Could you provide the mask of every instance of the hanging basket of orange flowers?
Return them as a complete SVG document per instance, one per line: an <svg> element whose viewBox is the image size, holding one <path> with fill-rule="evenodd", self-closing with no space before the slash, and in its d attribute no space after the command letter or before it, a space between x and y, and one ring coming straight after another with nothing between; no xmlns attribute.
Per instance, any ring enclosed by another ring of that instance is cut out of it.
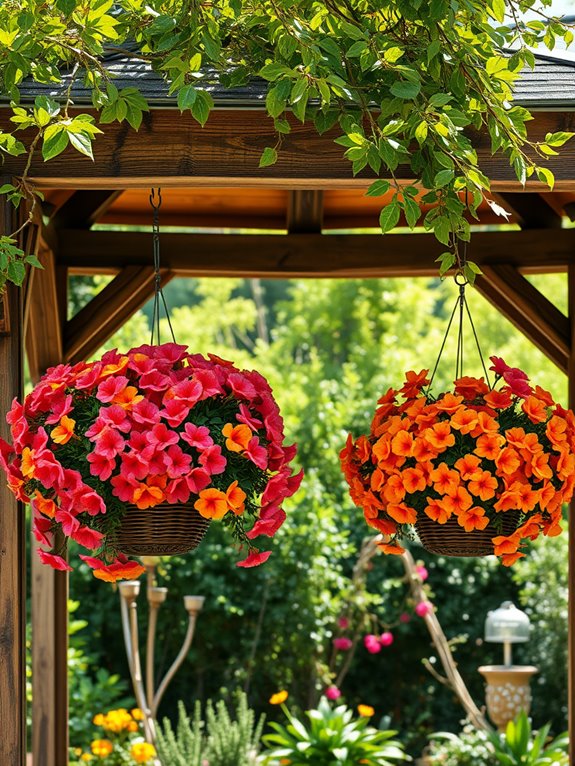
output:
<svg viewBox="0 0 575 766"><path fill-rule="evenodd" d="M575 415L555 402L550 393L537 386L533 387L524 371L510 367L501 359L492 355L493 386L483 378L459 376L452 391L431 395L428 370L407 373L404 385L398 390L390 388L380 400L369 433L354 440L350 435L339 457L354 503L363 509L367 524L386 536L380 546L384 552L402 554L401 539L409 536L414 527L423 546L431 552L451 556L482 556L495 553L508 566L524 555L524 544L540 535L553 536L561 533L562 504L571 501L575 483ZM466 306L463 288L460 292L461 309Z"/></svg>

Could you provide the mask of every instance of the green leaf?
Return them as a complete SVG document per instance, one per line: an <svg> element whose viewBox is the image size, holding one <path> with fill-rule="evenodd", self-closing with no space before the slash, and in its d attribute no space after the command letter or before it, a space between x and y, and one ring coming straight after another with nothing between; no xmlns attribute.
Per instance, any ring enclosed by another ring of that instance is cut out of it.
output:
<svg viewBox="0 0 575 766"><path fill-rule="evenodd" d="M400 216L400 207L398 202L395 200L383 208L380 214L379 221L382 233L385 233L390 231L398 224Z"/></svg>
<svg viewBox="0 0 575 766"><path fill-rule="evenodd" d="M421 210L417 202L408 196L404 196L403 204L405 216L409 227L413 229L416 225L419 219L421 214Z"/></svg>
<svg viewBox="0 0 575 766"><path fill-rule="evenodd" d="M10 261L8 265L7 272L8 279L15 284L21 286L24 280L26 272L25 265L19 260L14 261Z"/></svg>
<svg viewBox="0 0 575 766"><path fill-rule="evenodd" d="M186 85L178 91L177 102L178 107L182 112L185 110L191 109L199 93L193 85Z"/></svg>
<svg viewBox="0 0 575 766"><path fill-rule="evenodd" d="M539 180L547 184L552 191L554 186L555 180L554 174L548 168L542 167L536 167L536 173Z"/></svg>
<svg viewBox="0 0 575 766"><path fill-rule="evenodd" d="M366 192L366 196L372 196L372 197L384 195L389 191L390 187L390 182L383 179L379 179L373 182Z"/></svg>
<svg viewBox="0 0 575 766"><path fill-rule="evenodd" d="M267 167L276 163L278 158L278 154L276 149L272 147L266 147L262 153L259 163L259 167L262 168Z"/></svg>
<svg viewBox="0 0 575 766"><path fill-rule="evenodd" d="M210 111L213 107L214 104L213 99L210 94L205 91L197 91L197 96L191 108L192 115L203 127L209 118Z"/></svg>
<svg viewBox="0 0 575 766"><path fill-rule="evenodd" d="M84 133L69 132L68 135L70 142L75 149L86 156L93 160L92 141L90 137Z"/></svg>
<svg viewBox="0 0 575 766"><path fill-rule="evenodd" d="M418 142L420 146L424 144L428 135L428 125L426 121L422 121L415 130L415 137Z"/></svg>
<svg viewBox="0 0 575 766"><path fill-rule="evenodd" d="M562 132L551 133L547 133L545 137L545 143L550 146L554 147L558 147L563 145L573 137L575 133L562 131Z"/></svg>
<svg viewBox="0 0 575 766"><path fill-rule="evenodd" d="M421 89L420 82L398 81L391 86L390 90L393 95L404 100L411 100L417 97Z"/></svg>
<svg viewBox="0 0 575 766"><path fill-rule="evenodd" d="M69 138L69 134L62 125L57 124L48 126L45 132L42 147L42 155L45 162L57 156L68 146Z"/></svg>
<svg viewBox="0 0 575 766"><path fill-rule="evenodd" d="M25 257L25 262L31 265L36 268L43 269L44 269L43 265L41 263L38 259L35 254L30 254Z"/></svg>
<svg viewBox="0 0 575 766"><path fill-rule="evenodd" d="M262 67L259 72L259 76L269 81L274 81L283 75L290 73L290 69L284 65L276 62L271 62Z"/></svg>
<svg viewBox="0 0 575 766"><path fill-rule="evenodd" d="M505 0L491 0L491 12L496 21L503 23L505 19L505 11L506 9L505 4Z"/></svg>
<svg viewBox="0 0 575 766"><path fill-rule="evenodd" d="M448 184L453 180L454 176L454 171L449 169L443 169L445 170L438 171L435 176L433 182L433 187L437 189L442 188Z"/></svg>

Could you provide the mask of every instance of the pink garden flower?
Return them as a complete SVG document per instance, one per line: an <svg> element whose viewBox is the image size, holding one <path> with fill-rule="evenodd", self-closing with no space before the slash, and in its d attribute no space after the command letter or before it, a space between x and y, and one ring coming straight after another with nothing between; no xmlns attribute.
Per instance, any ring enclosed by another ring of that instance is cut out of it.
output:
<svg viewBox="0 0 575 766"><path fill-rule="evenodd" d="M333 644L336 650L341 651L347 651L351 649L353 645L352 640L346 637L338 637L333 640Z"/></svg>
<svg viewBox="0 0 575 766"><path fill-rule="evenodd" d="M364 637L364 645L368 652L372 654L376 654L380 652L382 648L381 642L376 635L369 634Z"/></svg>
<svg viewBox="0 0 575 766"><path fill-rule="evenodd" d="M325 695L329 701L335 701L340 698L342 694L338 687L334 685L330 685L325 691Z"/></svg>
<svg viewBox="0 0 575 766"><path fill-rule="evenodd" d="M394 641L394 637L392 633L390 631L386 631L380 635L380 642L383 647L387 647L391 645Z"/></svg>
<svg viewBox="0 0 575 766"><path fill-rule="evenodd" d="M424 617L433 611L433 605L428 601L420 601L415 607L415 613L420 617Z"/></svg>

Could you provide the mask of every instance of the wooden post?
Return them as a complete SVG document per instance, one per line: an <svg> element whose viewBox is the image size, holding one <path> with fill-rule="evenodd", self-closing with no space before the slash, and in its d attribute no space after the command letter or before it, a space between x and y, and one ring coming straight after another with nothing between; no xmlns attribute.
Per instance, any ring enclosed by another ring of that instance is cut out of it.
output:
<svg viewBox="0 0 575 766"><path fill-rule="evenodd" d="M24 512L21 503L17 502L9 490L5 480L0 480L0 765L5 766L24 766L26 755L26 736L25 631L26 593L25 584L26 560ZM9 410L13 397L21 396L23 373L22 314L21 290L9 284L4 296L0 297L0 411L0 434L4 437L9 436L3 414ZM11 230L12 211L5 204L0 220L0 232Z"/></svg>
<svg viewBox="0 0 575 766"><path fill-rule="evenodd" d="M570 744L570 766L575 766L575 500L572 500L569 511L568 593L568 725ZM570 264L568 270L568 305L571 336L568 372L568 384L569 408L575 408L575 265Z"/></svg>

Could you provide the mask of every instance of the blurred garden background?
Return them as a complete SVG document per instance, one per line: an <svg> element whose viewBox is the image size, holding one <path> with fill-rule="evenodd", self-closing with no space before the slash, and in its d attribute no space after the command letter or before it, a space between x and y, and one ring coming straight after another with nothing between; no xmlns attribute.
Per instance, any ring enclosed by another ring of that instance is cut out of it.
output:
<svg viewBox="0 0 575 766"><path fill-rule="evenodd" d="M459 731L465 714L452 691L435 676L442 673L423 620L414 611L401 559L375 556L363 588L351 579L366 528L361 510L352 506L337 458L349 432L357 435L368 428L376 401L389 387L402 383L404 371L433 367L456 294L451 280L421 279L354 280L175 279L165 290L177 341L197 352L218 354L242 367L259 369L269 380L286 421L287 443L298 442L298 464L306 470L301 490L286 505L288 519L273 541L273 554L265 566L250 570L236 569L236 553L214 522L201 546L190 555L163 559L158 584L169 587L169 597L159 616L156 669L160 678L178 653L187 627L183 594L205 595L192 650L168 690L158 716L175 718L180 699L191 709L195 700L230 699L237 689L245 691L251 708L272 720L283 715L267 701L277 690L288 690L290 708L304 710L316 705L322 693L336 681L348 706L367 705L374 708L373 723L396 729L410 754L419 755L433 731ZM567 597L567 533L557 538L538 540L527 557L507 570L495 559L450 559L431 555L414 543L410 551L424 569L425 584L460 670L477 704L484 703L484 685L477 666L501 661L501 646L482 642L485 615L509 598L527 612L532 620L532 639L515 650L515 662L539 666L533 685L532 723L537 727L549 721L555 734L566 729ZM93 716L117 706L134 706L122 637L117 588L100 583L83 564L71 574L70 698L70 745L87 748L94 735ZM469 302L485 357L496 353L566 404L567 379L476 292L470 289ZM126 349L149 341L151 310L150 305L136 315L105 347ZM73 277L69 313L74 313L107 283L105 277ZM568 301L566 275L533 276L533 281L564 312ZM438 393L454 379L455 336L443 356L433 389ZM367 651L362 637L389 631L394 638L376 652ZM482 373L470 342L465 365L466 374ZM355 649L336 649L333 640L339 637L359 638ZM145 598L141 596L141 619L146 620ZM169 340L168 326L163 325L163 340Z"/></svg>

